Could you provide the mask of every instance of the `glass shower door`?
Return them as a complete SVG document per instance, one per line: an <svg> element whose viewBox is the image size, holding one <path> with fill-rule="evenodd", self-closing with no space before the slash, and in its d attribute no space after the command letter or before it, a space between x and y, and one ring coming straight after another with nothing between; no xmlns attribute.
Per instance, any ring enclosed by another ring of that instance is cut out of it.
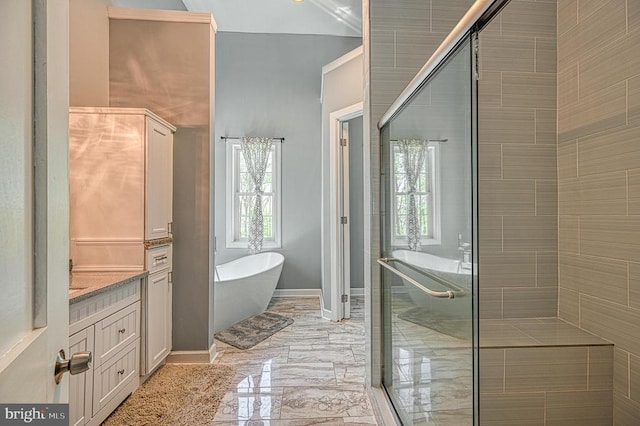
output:
<svg viewBox="0 0 640 426"><path fill-rule="evenodd" d="M477 274L474 262L473 218L476 210L473 206L472 93L471 41L468 37L450 57L438 72L418 90L403 109L383 127L381 177L382 257L379 261L383 272L383 384L402 424L472 425L474 420L474 352L474 338L476 327L474 308L474 278Z"/></svg>

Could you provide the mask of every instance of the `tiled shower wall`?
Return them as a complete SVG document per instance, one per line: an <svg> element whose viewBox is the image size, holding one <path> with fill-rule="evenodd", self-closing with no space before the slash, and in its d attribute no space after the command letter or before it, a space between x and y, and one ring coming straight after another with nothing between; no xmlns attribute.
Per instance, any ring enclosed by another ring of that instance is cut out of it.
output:
<svg viewBox="0 0 640 426"><path fill-rule="evenodd" d="M640 422L640 260L640 0L589 1L585 0L558 0L558 96L559 254L559 313L562 318L614 343L614 425L635 425Z"/></svg>
<svg viewBox="0 0 640 426"><path fill-rule="evenodd" d="M481 318L524 318L557 316L557 184L556 161L556 1L532 1L512 0L480 34L479 121L479 202L480 310Z"/></svg>

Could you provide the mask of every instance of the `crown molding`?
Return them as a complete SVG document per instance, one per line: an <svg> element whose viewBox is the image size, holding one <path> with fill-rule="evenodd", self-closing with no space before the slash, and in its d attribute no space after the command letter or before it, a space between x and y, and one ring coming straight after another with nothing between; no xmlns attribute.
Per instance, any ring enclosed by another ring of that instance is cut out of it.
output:
<svg viewBox="0 0 640 426"><path fill-rule="evenodd" d="M200 23L209 24L212 28L214 32L217 32L217 24L212 14L204 12L196 12L164 10L133 8L125 8L109 6L107 9L108 18L122 20L136 20L155 21L181 23Z"/></svg>

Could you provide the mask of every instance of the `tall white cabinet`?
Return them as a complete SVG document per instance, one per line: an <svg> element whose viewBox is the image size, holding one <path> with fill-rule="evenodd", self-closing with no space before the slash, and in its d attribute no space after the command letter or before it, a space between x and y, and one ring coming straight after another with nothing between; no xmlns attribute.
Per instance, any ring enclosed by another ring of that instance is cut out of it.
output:
<svg viewBox="0 0 640 426"><path fill-rule="evenodd" d="M69 159L70 181L70 255L74 272L135 271L147 269L150 275L142 284L140 374L145 376L162 363L171 350L172 300L172 256L173 136L176 128L149 110L138 108L74 108L70 108Z"/></svg>

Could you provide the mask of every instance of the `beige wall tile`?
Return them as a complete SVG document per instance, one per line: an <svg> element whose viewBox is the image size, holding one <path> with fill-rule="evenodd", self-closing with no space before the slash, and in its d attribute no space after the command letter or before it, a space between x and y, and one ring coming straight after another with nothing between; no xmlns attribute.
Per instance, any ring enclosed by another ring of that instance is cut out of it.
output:
<svg viewBox="0 0 640 426"><path fill-rule="evenodd" d="M566 252L579 253L580 249L579 242L579 217L571 216L563 216L565 215L559 217L559 230L558 228L559 235L558 248L560 252Z"/></svg>
<svg viewBox="0 0 640 426"><path fill-rule="evenodd" d="M630 398L636 402L640 402L640 357L630 353L629 358L630 364L629 362L630 372L629 376L630 384Z"/></svg>
<svg viewBox="0 0 640 426"><path fill-rule="evenodd" d="M505 353L504 349L480 349L480 356L481 362L479 371L480 389L480 393L489 392L503 392L504 386L504 361Z"/></svg>
<svg viewBox="0 0 640 426"><path fill-rule="evenodd" d="M480 412L482 413L481 422L481 426L540 426L544 425L544 408L545 400L544 393L538 393L501 394L489 393L480 393Z"/></svg>
<svg viewBox="0 0 640 426"><path fill-rule="evenodd" d="M562 179L559 184L559 210L561 214L578 215L596 215L613 214L624 215L627 211L627 195L626 172L621 171L610 173L593 175L568 179ZM580 173L588 174L588 170L580 169Z"/></svg>
<svg viewBox="0 0 640 426"><path fill-rule="evenodd" d="M613 390L613 359L614 345L609 345L607 346L591 346L588 348L589 354L588 387L589 390L605 389L609 390Z"/></svg>
<svg viewBox="0 0 640 426"><path fill-rule="evenodd" d="M614 394L614 425L618 426L635 425L640 425L640 404L630 399Z"/></svg>
<svg viewBox="0 0 640 426"><path fill-rule="evenodd" d="M628 30L629 33L636 30L640 29L640 3L634 0L628 0L627 3Z"/></svg>
<svg viewBox="0 0 640 426"><path fill-rule="evenodd" d="M485 107L498 107L502 105L502 81L500 72L490 71L482 71L478 83L478 101L480 108Z"/></svg>
<svg viewBox="0 0 640 426"><path fill-rule="evenodd" d="M626 31L625 0L610 0L596 13L592 14L584 19L580 20L577 26L569 32L564 32L566 28L559 28L559 33L563 33L558 39L558 70L564 70L567 66L575 63L579 58L583 58L590 50L594 50L605 47L615 40L624 35Z"/></svg>
<svg viewBox="0 0 640 426"><path fill-rule="evenodd" d="M438 32L449 33L453 28L469 9L473 3L473 0L469 0L453 2L446 0L431 0L431 31Z"/></svg>
<svg viewBox="0 0 640 426"><path fill-rule="evenodd" d="M632 53L637 51L640 40L640 32L633 32L625 36L621 39L607 45L602 46L591 54L585 57L580 59L579 89L581 98L592 94L615 84L619 84L629 78L637 75L640 64L640 56ZM606 9L609 6L605 6L602 10ZM624 8L624 3L622 0L622 7ZM594 15L600 15L599 11ZM614 63L615 67L610 66ZM619 2L621 0L613 0Z"/></svg>
<svg viewBox="0 0 640 426"><path fill-rule="evenodd" d="M484 144L479 146L478 152L479 174L479 180L490 179L500 179L502 176L502 146L499 144Z"/></svg>
<svg viewBox="0 0 640 426"><path fill-rule="evenodd" d="M503 288L503 318L525 318L548 317L556 317L558 305L558 291L556 287L542 287L538 288Z"/></svg>
<svg viewBox="0 0 640 426"><path fill-rule="evenodd" d="M636 169L627 171L628 187L628 215L640 215L640 169Z"/></svg>
<svg viewBox="0 0 640 426"><path fill-rule="evenodd" d="M393 2L372 1L370 11L371 29L373 30L388 29L386 28L394 29L403 28L407 30L420 30L429 31L430 27L430 3L418 0L400 0Z"/></svg>
<svg viewBox="0 0 640 426"><path fill-rule="evenodd" d="M632 169L637 168L640 163L640 146L637 142L640 137L640 125L626 126L611 131L580 139L578 143L578 169L581 176L589 174L605 173L620 170Z"/></svg>
<svg viewBox="0 0 640 426"><path fill-rule="evenodd" d="M558 111L558 141L562 142L625 125L626 121L626 84L624 82L595 93L590 96L583 98L575 105L560 107Z"/></svg>
<svg viewBox="0 0 640 426"><path fill-rule="evenodd" d="M405 68L420 69L427 61L446 37L446 33L431 33L424 31L408 31L398 30L396 33L396 66L400 68Z"/></svg>
<svg viewBox="0 0 640 426"><path fill-rule="evenodd" d="M576 326L579 326L579 293L572 290L569 290L562 287L562 282L560 282L559 295L559 303L558 314L560 318Z"/></svg>
<svg viewBox="0 0 640 426"><path fill-rule="evenodd" d="M557 141L557 110L536 109L536 137L535 144L547 144L556 145Z"/></svg>
<svg viewBox="0 0 640 426"><path fill-rule="evenodd" d="M396 99L409 82L415 76L416 70L411 69L391 68L372 68L371 77L371 85L376 88L371 92L371 103L390 106L392 102Z"/></svg>
<svg viewBox="0 0 640 426"><path fill-rule="evenodd" d="M530 253L518 253L486 254L480 251L480 263L482 266L482 289L492 288L515 287L535 287L536 283L536 254L532 252Z"/></svg>
<svg viewBox="0 0 640 426"><path fill-rule="evenodd" d="M558 84L557 91L558 89L558 107L564 107L578 102L579 98L578 66L577 62L576 63L568 66L557 74Z"/></svg>
<svg viewBox="0 0 640 426"><path fill-rule="evenodd" d="M581 217L580 228L580 245L581 253L632 261L640 259L640 222L637 217L632 216L628 217L614 216L592 216L588 217ZM505 233L505 243L506 241L506 231Z"/></svg>
<svg viewBox="0 0 640 426"><path fill-rule="evenodd" d="M573 140L568 142L558 143L558 177L561 179L566 178L577 177L578 169L578 160L577 141Z"/></svg>
<svg viewBox="0 0 640 426"><path fill-rule="evenodd" d="M557 180L536 180L536 215L558 215L558 205Z"/></svg>
<svg viewBox="0 0 640 426"><path fill-rule="evenodd" d="M502 252L502 217L498 216L485 216L481 214L479 220L480 224L479 229L479 240L480 250L485 253Z"/></svg>
<svg viewBox="0 0 640 426"><path fill-rule="evenodd" d="M531 216L535 214L536 193L534 180L483 180L479 182L479 212L483 215L527 215Z"/></svg>
<svg viewBox="0 0 640 426"><path fill-rule="evenodd" d="M590 295L626 305L628 300L627 281L627 262L590 256L565 253L560 253L559 258L559 282L562 287Z"/></svg>
<svg viewBox="0 0 640 426"><path fill-rule="evenodd" d="M558 287L558 253L537 253L537 261L536 266L537 271L536 278L536 287Z"/></svg>
<svg viewBox="0 0 640 426"><path fill-rule="evenodd" d="M521 143L526 144L535 144L535 110L530 108L526 109L518 108L492 108L480 106L479 110L478 127L478 139L480 144L490 144L494 143L509 144Z"/></svg>
<svg viewBox="0 0 640 426"><path fill-rule="evenodd" d="M503 145L503 177L506 179L555 179L556 175L557 161L556 162L557 151L556 147L551 145Z"/></svg>
<svg viewBox="0 0 640 426"><path fill-rule="evenodd" d="M481 288L479 298L479 314L481 319L502 319L502 289L484 289L480 283Z"/></svg>
<svg viewBox="0 0 640 426"><path fill-rule="evenodd" d="M505 392L531 392L536 391L587 390L587 347L541 347L534 350L530 348L515 348L506 350L505 375Z"/></svg>
<svg viewBox="0 0 640 426"><path fill-rule="evenodd" d="M601 0L578 0L578 20L582 21L598 10L602 6L606 3Z"/></svg>
<svg viewBox="0 0 640 426"><path fill-rule="evenodd" d="M548 38L536 37L536 61L535 72L556 73L557 65L557 43L556 38Z"/></svg>
<svg viewBox="0 0 640 426"><path fill-rule="evenodd" d="M640 123L640 76L636 77L628 80L628 120L629 124L636 124ZM638 8L640 9L640 5Z"/></svg>
<svg viewBox="0 0 640 426"><path fill-rule="evenodd" d="M511 2L502 10L502 34L507 35L545 37L556 37L556 5L553 3L547 3L526 1L520 2Z"/></svg>
<svg viewBox="0 0 640 426"><path fill-rule="evenodd" d="M517 250L515 251L529 250L553 252L557 251L557 218L553 216L527 217L519 217L505 216L503 220L503 246L505 251Z"/></svg>
<svg viewBox="0 0 640 426"><path fill-rule="evenodd" d="M614 342L617 348L634 353L640 353L640 339L638 339L638 324L640 324L640 310L633 309L601 299L582 294L580 301L580 319L582 328L610 341Z"/></svg>
<svg viewBox="0 0 640 426"><path fill-rule="evenodd" d="M613 411L612 390L605 391L599 390L598 391L568 392L550 392L546 394L546 426L600 426L612 424Z"/></svg>
<svg viewBox="0 0 640 426"><path fill-rule="evenodd" d="M482 58L482 67L484 70L503 71L511 71L534 72L536 59L536 46L534 37L511 36L487 36L481 33L480 38L480 46ZM544 51L541 51L542 58L544 58ZM551 56L548 51L546 56Z"/></svg>
<svg viewBox="0 0 640 426"><path fill-rule="evenodd" d="M613 372L614 393L627 397L629 396L629 353L614 347Z"/></svg>
<svg viewBox="0 0 640 426"><path fill-rule="evenodd" d="M636 309L640 309L640 263L629 262L629 306Z"/></svg>
<svg viewBox="0 0 640 426"><path fill-rule="evenodd" d="M558 35L561 35L566 32L573 28L577 25L577 0L558 0L557 4L558 10L557 15L558 23L557 21L558 31Z"/></svg>
<svg viewBox="0 0 640 426"><path fill-rule="evenodd" d="M371 38L370 45L371 46L370 61L372 67L395 67L395 35L394 31L372 31L370 37Z"/></svg>
<svg viewBox="0 0 640 426"><path fill-rule="evenodd" d="M547 73L503 72L502 85L502 102L504 106L530 108L543 108L552 109L556 107L556 77L555 73Z"/></svg>

